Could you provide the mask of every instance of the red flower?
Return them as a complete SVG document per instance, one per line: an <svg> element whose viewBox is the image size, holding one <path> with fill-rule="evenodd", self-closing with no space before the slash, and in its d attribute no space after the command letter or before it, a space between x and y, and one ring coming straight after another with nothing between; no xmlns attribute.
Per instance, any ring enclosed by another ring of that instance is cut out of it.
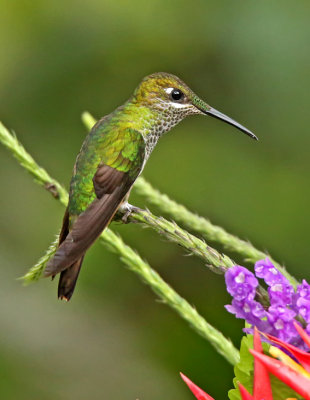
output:
<svg viewBox="0 0 310 400"><path fill-rule="evenodd" d="M181 372L180 374L183 380L187 385L192 392L198 400L214 400L211 396L206 393L196 385L188 378L183 374Z"/></svg>
<svg viewBox="0 0 310 400"><path fill-rule="evenodd" d="M268 400L272 400L272 393L270 381L268 371L264 365L259 359L255 358L254 363L254 391L253 395L255 400L262 400L260 399ZM254 347L255 351L259 354L263 354L262 346L259 334L256 328L254 331Z"/></svg>
<svg viewBox="0 0 310 400"><path fill-rule="evenodd" d="M266 335L269 340L279 345L290 352L300 363L300 365L278 348L271 346L269 350L270 354L278 359L273 358L258 352L255 349L250 351L257 360L262 363L267 370L293 389L299 394L302 395L305 400L310 400L310 354L297 348L269 335ZM294 323L296 329L304 341L309 346L310 342L310 338L304 330L296 323Z"/></svg>
<svg viewBox="0 0 310 400"><path fill-rule="evenodd" d="M289 386L299 394L306 400L310 400L310 354L280 340L270 335L265 335L270 341L279 345L284 349L292 354L299 363L298 363L277 347L271 346L269 352L272 357L264 355L259 334L255 328L254 335L254 349L250 351L254 358L254 388L252 396L239 382L239 389L241 394L242 400L273 400L271 386L269 377L269 373L273 374L279 379ZM198 400L214 400L211 396L206 393L181 373L182 378ZM306 344L310 347L310 338L304 330L295 322L295 327L298 332Z"/></svg>

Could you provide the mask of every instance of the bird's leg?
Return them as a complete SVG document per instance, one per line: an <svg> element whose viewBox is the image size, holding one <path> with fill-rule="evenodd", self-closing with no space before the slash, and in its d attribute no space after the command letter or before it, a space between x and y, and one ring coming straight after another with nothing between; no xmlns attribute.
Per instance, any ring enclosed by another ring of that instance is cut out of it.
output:
<svg viewBox="0 0 310 400"><path fill-rule="evenodd" d="M137 207L132 205L126 201L120 205L120 206L117 212L122 214L122 218L121 219L124 224L129 223L128 219L132 212L139 212L141 209Z"/></svg>
<svg viewBox="0 0 310 400"><path fill-rule="evenodd" d="M134 212L139 212L140 208L134 206L129 203L128 202L129 197L130 195L131 189L130 189L123 199L123 200L117 211L116 216L115 214L114 220L119 221L121 221L126 224L130 222L129 221L128 219L131 213Z"/></svg>

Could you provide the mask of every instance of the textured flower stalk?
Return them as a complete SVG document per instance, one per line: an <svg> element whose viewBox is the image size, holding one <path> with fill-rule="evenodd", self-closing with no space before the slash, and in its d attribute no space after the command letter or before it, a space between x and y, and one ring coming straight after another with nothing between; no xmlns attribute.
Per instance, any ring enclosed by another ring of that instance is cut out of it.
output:
<svg viewBox="0 0 310 400"><path fill-rule="evenodd" d="M225 250L240 255L245 261L253 263L261 259L268 257L287 279L294 285L298 283L296 279L288 273L286 269L275 261L267 254L257 249L249 242L241 239L229 233L221 227L215 225L205 218L198 215L192 212L182 205L171 199L167 195L162 193L156 189L141 176L136 182L134 186L135 192L146 199L151 204L156 206L162 212L168 215L174 220L190 231L197 233L202 236L207 240L222 245Z"/></svg>
<svg viewBox="0 0 310 400"><path fill-rule="evenodd" d="M195 255L202 259L206 264L209 267L214 271L219 273L223 273L236 264L229 257L224 254L221 254L202 240L183 229L175 223L154 215L148 210L134 209L128 217L128 221L145 225L145 226L153 228L158 234L162 234L167 239L178 244L191 254Z"/></svg>
<svg viewBox="0 0 310 400"><path fill-rule="evenodd" d="M100 238L101 242L113 252L119 255L124 264L132 271L136 273L160 298L164 302L177 312L181 317L189 323L196 332L204 338L230 363L234 366L239 360L239 352L233 345L224 335L211 325L184 299L169 286L137 253L123 242L123 240L110 229L105 229ZM54 197L58 199L62 204L67 205L68 197L66 190L43 169L34 160L26 151L16 137L11 135L9 131L0 123L0 140L13 154L24 168L34 176L37 182L48 189ZM53 255L56 249L58 241L57 237L45 254L33 268L23 277L24 281L28 283L39 279L49 258ZM53 188L46 186L52 184Z"/></svg>
<svg viewBox="0 0 310 400"><path fill-rule="evenodd" d="M68 200L68 195L66 191L62 185L61 185L48 174L45 169L44 169L37 164L32 157L18 140L15 135L16 134L11 134L9 130L0 122L0 141L13 155L17 159L21 166L27 170L34 178L36 182L42 185L55 197L59 199L63 203L67 204Z"/></svg>
<svg viewBox="0 0 310 400"><path fill-rule="evenodd" d="M226 255L220 253L202 240L191 234L177 225L176 223L168 221L164 218L153 215L149 210L145 210L134 208L132 212L127 217L127 221L135 223L140 223L155 230L159 234L163 235L168 240L178 244L191 254L195 255L204 261L205 265L212 271L216 273L223 274L236 264ZM254 295L260 303L260 307L267 306L269 305L269 299L266 290L257 284Z"/></svg>
<svg viewBox="0 0 310 400"><path fill-rule="evenodd" d="M40 279L42 275L42 273L47 263L55 253L58 246L59 239L59 235L56 235L56 236L55 240L51 243L49 247L45 253L38 261L34 266L29 269L25 275L19 279L23 280L24 284L29 284L36 281Z"/></svg>

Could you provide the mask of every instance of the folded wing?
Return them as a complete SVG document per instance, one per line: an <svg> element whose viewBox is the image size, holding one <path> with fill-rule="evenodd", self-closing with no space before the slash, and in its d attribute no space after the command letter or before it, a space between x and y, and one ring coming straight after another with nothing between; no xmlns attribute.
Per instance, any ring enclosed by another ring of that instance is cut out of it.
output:
<svg viewBox="0 0 310 400"><path fill-rule="evenodd" d="M49 262L45 270L45 276L53 276L62 271L62 274L59 285L60 292L58 296L63 297L61 292L66 292L73 291L85 252L92 244L110 222L114 216L123 200L141 171L144 159L144 150L145 146L143 138L139 132L128 129L123 134L123 145L118 147L122 147L115 158L115 153L112 161L110 156L111 152L108 148L104 149L102 159L93 178L93 183L96 197L84 212L77 217L68 232L68 214L66 211L61 237L62 241L54 256Z"/></svg>

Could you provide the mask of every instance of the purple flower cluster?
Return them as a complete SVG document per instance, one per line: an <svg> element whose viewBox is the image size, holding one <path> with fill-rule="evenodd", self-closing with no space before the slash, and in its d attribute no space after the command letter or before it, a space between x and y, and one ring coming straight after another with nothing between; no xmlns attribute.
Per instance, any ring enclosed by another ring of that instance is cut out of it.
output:
<svg viewBox="0 0 310 400"><path fill-rule="evenodd" d="M306 326L306 330L310 333L310 285L304 280L297 288L296 292L285 276L278 271L269 259L258 261L255 265L255 275L244 267L240 266L235 266L226 271L225 278L227 290L233 298L232 304L225 306L227 310L238 318L245 319L247 323L257 327L261 331L273 335L286 342L300 347L304 349L304 346L293 324L297 317L304 320ZM257 278L263 279L268 287L268 293L270 302L270 306L265 309L259 302L255 300L256 290L259 284Z"/></svg>

